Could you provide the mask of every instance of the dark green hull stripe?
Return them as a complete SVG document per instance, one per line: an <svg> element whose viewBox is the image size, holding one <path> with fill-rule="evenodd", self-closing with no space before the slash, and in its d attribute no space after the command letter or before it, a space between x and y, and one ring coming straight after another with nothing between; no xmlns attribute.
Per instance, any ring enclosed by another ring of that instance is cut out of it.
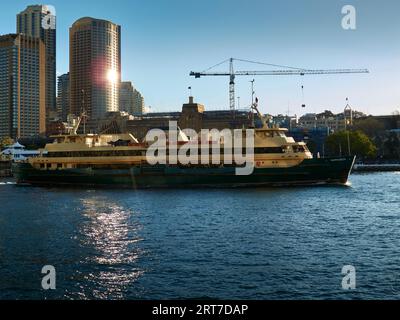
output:
<svg viewBox="0 0 400 320"><path fill-rule="evenodd" d="M277 168L255 169L252 175L244 176L235 175L235 168L230 167L214 168L186 168L162 166L149 167L134 167L124 170L111 170L77 169L55 170L48 171L35 169L27 163L21 163L14 166L14 170L18 183L22 183L42 185L52 185L113 186L136 188L190 187L229 187L305 185L323 183L346 183L355 159L351 157L340 158L316 159L306 160L298 166L289 168Z"/></svg>

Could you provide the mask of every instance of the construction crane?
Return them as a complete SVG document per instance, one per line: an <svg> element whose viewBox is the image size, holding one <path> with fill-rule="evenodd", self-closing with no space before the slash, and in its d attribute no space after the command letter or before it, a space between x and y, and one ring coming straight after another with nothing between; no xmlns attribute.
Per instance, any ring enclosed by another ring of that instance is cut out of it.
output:
<svg viewBox="0 0 400 320"><path fill-rule="evenodd" d="M213 66L202 72L190 72L190 76L194 76L196 78L200 78L206 76L229 76L229 94L230 108L233 112L235 109L235 80L236 76L259 76L263 75L272 76L281 76L298 75L302 76L307 75L316 75L339 74L352 74L369 73L368 69L308 69L291 67L273 64L257 62L253 61L233 58L231 58ZM234 71L234 61L238 61L257 64L265 65L282 68L287 68L282 70L258 71ZM208 72L212 69L229 61L229 72Z"/></svg>

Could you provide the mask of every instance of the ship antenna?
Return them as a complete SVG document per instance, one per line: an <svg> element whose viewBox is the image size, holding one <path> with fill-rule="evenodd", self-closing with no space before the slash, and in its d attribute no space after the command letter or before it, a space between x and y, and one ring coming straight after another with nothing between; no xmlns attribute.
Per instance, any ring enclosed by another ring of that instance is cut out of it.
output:
<svg viewBox="0 0 400 320"><path fill-rule="evenodd" d="M86 116L85 112L81 112L83 113L78 117L77 122L72 129L71 132L72 135L77 135L77 132L81 122L84 117L86 117Z"/></svg>
<svg viewBox="0 0 400 320"><path fill-rule="evenodd" d="M259 101L257 97L256 97L254 101L254 97L255 93L254 88L254 84L255 80L253 79L254 80L250 81L252 85L251 84L252 90L252 101L251 110L253 126L255 129L254 111L253 113L253 109L257 114L262 123L262 127L265 128L267 127L267 121L263 115L261 113L258 108L258 103Z"/></svg>
<svg viewBox="0 0 400 320"><path fill-rule="evenodd" d="M70 134L75 135L77 135L77 131L83 119L84 121L84 134L86 134L86 113L84 105L84 94L85 92L82 88L82 111L80 116L78 117L77 122L73 127L71 131L70 130Z"/></svg>

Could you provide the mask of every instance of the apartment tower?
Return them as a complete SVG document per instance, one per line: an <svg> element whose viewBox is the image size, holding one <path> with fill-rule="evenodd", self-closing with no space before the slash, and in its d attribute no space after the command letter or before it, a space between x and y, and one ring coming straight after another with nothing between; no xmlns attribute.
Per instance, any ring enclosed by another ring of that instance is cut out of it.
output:
<svg viewBox="0 0 400 320"><path fill-rule="evenodd" d="M70 112L79 116L84 110L90 119L100 119L108 112L112 112L119 111L119 98L121 63L121 30L120 26L108 21L87 17L77 20L70 29Z"/></svg>
<svg viewBox="0 0 400 320"><path fill-rule="evenodd" d="M0 35L0 138L5 137L10 137L15 139L33 137L44 134L46 130L46 126L45 63L45 45L41 39L18 34Z"/></svg>
<svg viewBox="0 0 400 320"><path fill-rule="evenodd" d="M31 5L17 15L17 33L40 39L43 41L45 48L45 71L46 111L47 121L56 115L56 19L54 7L49 5Z"/></svg>

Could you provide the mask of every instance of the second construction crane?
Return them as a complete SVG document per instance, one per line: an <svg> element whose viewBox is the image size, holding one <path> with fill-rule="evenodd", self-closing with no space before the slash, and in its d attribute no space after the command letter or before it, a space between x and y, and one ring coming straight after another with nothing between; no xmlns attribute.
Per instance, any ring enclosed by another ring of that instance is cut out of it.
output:
<svg viewBox="0 0 400 320"><path fill-rule="evenodd" d="M254 76L267 75L271 76L292 75L298 75L302 76L307 75L340 74L370 73L367 69L305 69L272 64L256 62L242 59L230 58L214 66L213 66L202 72L190 72L190 76L194 76L196 78L200 78L206 76L229 76L229 94L230 108L232 111L235 110L235 80L236 76ZM235 61L239 61L251 63L272 66L272 67L287 68L282 70L258 71L235 71L233 63ZM209 70L229 61L229 72L210 72Z"/></svg>

